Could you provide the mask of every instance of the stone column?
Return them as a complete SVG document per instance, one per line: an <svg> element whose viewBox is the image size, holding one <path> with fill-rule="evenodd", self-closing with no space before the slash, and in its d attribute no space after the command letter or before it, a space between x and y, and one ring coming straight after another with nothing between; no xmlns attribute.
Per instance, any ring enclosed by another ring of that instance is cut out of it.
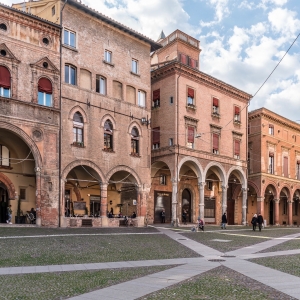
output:
<svg viewBox="0 0 300 300"><path fill-rule="evenodd" d="M177 207L178 201L177 202L178 190L178 182L177 180L173 178L172 181L172 225L177 227L178 225L177 211Z"/></svg>
<svg viewBox="0 0 300 300"><path fill-rule="evenodd" d="M37 226L41 226L42 224L42 205L41 201L42 193L42 185L41 172L41 168L37 166L35 169L36 175L36 224Z"/></svg>
<svg viewBox="0 0 300 300"><path fill-rule="evenodd" d="M290 199L287 201L288 207L288 225L291 225L289 226L293 225L293 221L292 214L293 213L292 208L293 201L294 200Z"/></svg>
<svg viewBox="0 0 300 300"><path fill-rule="evenodd" d="M205 182L200 182L198 183L199 189L199 213L200 219L204 220L204 188L206 184Z"/></svg>
<svg viewBox="0 0 300 300"><path fill-rule="evenodd" d="M227 208L227 188L229 187L225 186L222 186L222 216L225 212L226 214Z"/></svg>
<svg viewBox="0 0 300 300"><path fill-rule="evenodd" d="M108 225L108 221L107 212L108 208L107 197L107 190L108 184L106 183L100 183L101 197L100 196L101 201L100 210L100 214L102 222L102 227L107 227Z"/></svg>
<svg viewBox="0 0 300 300"><path fill-rule="evenodd" d="M149 196L149 189L147 188L143 188L145 189L140 188L138 193L137 206L139 209L137 215L137 220L138 224L136 224L140 227L145 226L143 225L147 224L147 221L145 220L147 212L147 200Z"/></svg>
<svg viewBox="0 0 300 300"><path fill-rule="evenodd" d="M279 206L280 200L278 199L274 199L274 223L275 225L279 225Z"/></svg>
<svg viewBox="0 0 300 300"><path fill-rule="evenodd" d="M261 213L261 214L264 218L264 197L257 197L257 213Z"/></svg>
<svg viewBox="0 0 300 300"><path fill-rule="evenodd" d="M242 225L246 225L246 218L247 202L247 195L248 189L246 188L242 188L243 193L242 204Z"/></svg>

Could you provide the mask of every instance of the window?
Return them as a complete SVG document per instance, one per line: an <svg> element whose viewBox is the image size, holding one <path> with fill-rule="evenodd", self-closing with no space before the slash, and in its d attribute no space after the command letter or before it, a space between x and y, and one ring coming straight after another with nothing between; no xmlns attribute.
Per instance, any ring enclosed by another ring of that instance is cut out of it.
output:
<svg viewBox="0 0 300 300"><path fill-rule="evenodd" d="M127 86L126 89L126 101L132 104L136 105L136 90L135 88L131 86Z"/></svg>
<svg viewBox="0 0 300 300"><path fill-rule="evenodd" d="M113 149L113 126L110 120L107 120L104 125L104 150L112 151Z"/></svg>
<svg viewBox="0 0 300 300"><path fill-rule="evenodd" d="M236 106L234 106L234 122L240 123L239 122L241 121L240 116L240 107Z"/></svg>
<svg viewBox="0 0 300 300"><path fill-rule="evenodd" d="M187 95L187 104L188 106L192 106L192 108L195 104L194 99L195 93L194 89L190 88L188 88Z"/></svg>
<svg viewBox="0 0 300 300"><path fill-rule="evenodd" d="M55 14L55 6L53 6L52 9L52 16L56 15Z"/></svg>
<svg viewBox="0 0 300 300"><path fill-rule="evenodd" d="M146 96L145 92L141 91L138 91L138 106L145 107L145 102Z"/></svg>
<svg viewBox="0 0 300 300"><path fill-rule="evenodd" d="M9 167L10 165L9 157L10 157L9 149L6 146L0 145L0 158L1 158L0 162L0 166Z"/></svg>
<svg viewBox="0 0 300 300"><path fill-rule="evenodd" d="M71 84L72 85L76 85L76 68L73 66L69 65L65 65L65 83Z"/></svg>
<svg viewBox="0 0 300 300"><path fill-rule="evenodd" d="M167 176L165 174L161 174L159 177L160 186L161 185L167 185L167 179L166 181L167 177L166 179Z"/></svg>
<svg viewBox="0 0 300 300"><path fill-rule="evenodd" d="M269 133L270 135L274 135L274 126L270 124L269 127Z"/></svg>
<svg viewBox="0 0 300 300"><path fill-rule="evenodd" d="M11 78L9 70L5 67L4 66L0 66L0 96L3 97L9 98L10 96Z"/></svg>
<svg viewBox="0 0 300 300"><path fill-rule="evenodd" d="M296 175L298 180L300 180L300 160L297 160L296 169Z"/></svg>
<svg viewBox="0 0 300 300"><path fill-rule="evenodd" d="M20 192L19 196L20 194L20 199L21 201L25 201L26 199L26 189L24 188L20 188Z"/></svg>
<svg viewBox="0 0 300 300"><path fill-rule="evenodd" d="M153 107L160 107L160 89L156 89L158 90L153 91Z"/></svg>
<svg viewBox="0 0 300 300"><path fill-rule="evenodd" d="M269 170L268 170L270 174L274 174L274 152L269 152Z"/></svg>
<svg viewBox="0 0 300 300"><path fill-rule="evenodd" d="M66 29L64 29L64 45L67 45L71 47L76 48L76 34L73 32Z"/></svg>
<svg viewBox="0 0 300 300"><path fill-rule="evenodd" d="M153 149L157 149L160 148L160 127L155 127L157 128L153 128L152 133L152 139Z"/></svg>
<svg viewBox="0 0 300 300"><path fill-rule="evenodd" d="M131 153L132 155L137 154L139 154L139 133L136 127L133 127L131 131Z"/></svg>
<svg viewBox="0 0 300 300"><path fill-rule="evenodd" d="M7 25L3 23L1 23L0 26L0 30L7 31Z"/></svg>
<svg viewBox="0 0 300 300"><path fill-rule="evenodd" d="M51 107L52 105L52 84L49 79L45 78L40 78L38 84L38 104Z"/></svg>
<svg viewBox="0 0 300 300"><path fill-rule="evenodd" d="M214 190L213 189L213 181L209 180L206 182L207 189L210 191Z"/></svg>
<svg viewBox="0 0 300 300"><path fill-rule="evenodd" d="M83 129L84 125L83 122L83 118L80 112L76 112L73 117L73 144L79 146L83 146Z"/></svg>
<svg viewBox="0 0 300 300"><path fill-rule="evenodd" d="M212 113L215 115L219 115L219 100L217 98L213 98L213 100Z"/></svg>
<svg viewBox="0 0 300 300"><path fill-rule="evenodd" d="M170 138L169 141L169 146L173 146L174 145L173 138Z"/></svg>
<svg viewBox="0 0 300 300"><path fill-rule="evenodd" d="M170 104L173 104L173 96L171 96L170 99Z"/></svg>
<svg viewBox="0 0 300 300"><path fill-rule="evenodd" d="M204 217L207 218L215 218L215 202L216 202L215 198L211 198L205 197L204 200Z"/></svg>
<svg viewBox="0 0 300 300"><path fill-rule="evenodd" d="M240 140L235 139L234 142L234 158L236 159L240 159Z"/></svg>
<svg viewBox="0 0 300 300"><path fill-rule="evenodd" d="M96 92L104 95L106 94L106 78L98 75L96 77Z"/></svg>
<svg viewBox="0 0 300 300"><path fill-rule="evenodd" d="M212 136L213 141L212 142L213 146L212 144L213 148L212 146L212 152L215 154L219 154L219 134L213 133Z"/></svg>
<svg viewBox="0 0 300 300"><path fill-rule="evenodd" d="M133 73L138 74L138 61L133 59L132 62L132 70L131 70Z"/></svg>
<svg viewBox="0 0 300 300"><path fill-rule="evenodd" d="M192 148L193 150L194 146L194 134L195 128L191 126L188 126L187 129L187 146L188 148Z"/></svg>
<svg viewBox="0 0 300 300"><path fill-rule="evenodd" d="M105 55L104 60L109 63L112 63L112 52L107 50L105 50Z"/></svg>
<svg viewBox="0 0 300 300"><path fill-rule="evenodd" d="M286 157L283 157L283 175L284 177L288 177L288 157L284 156Z"/></svg>

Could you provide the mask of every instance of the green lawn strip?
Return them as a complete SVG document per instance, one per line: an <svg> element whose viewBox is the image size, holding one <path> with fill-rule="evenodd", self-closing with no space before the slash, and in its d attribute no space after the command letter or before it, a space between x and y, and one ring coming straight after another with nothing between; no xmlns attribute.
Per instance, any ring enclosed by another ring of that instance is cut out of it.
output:
<svg viewBox="0 0 300 300"><path fill-rule="evenodd" d="M280 271L296 276L300 277L300 253L295 255L280 256L272 257L258 258L249 260L249 261Z"/></svg>
<svg viewBox="0 0 300 300"><path fill-rule="evenodd" d="M64 299L113 285L126 281L141 277L175 267L173 266L155 266L153 267L132 268L120 269L115 269L95 271L80 271L68 272L46 273L37 274L13 275L0 276L1 295L0 299L13 300L41 300Z"/></svg>
<svg viewBox="0 0 300 300"><path fill-rule="evenodd" d="M153 233L158 232L156 228L150 227L129 227L107 228L56 228L34 227L11 227L8 225L4 227L0 227L0 237L17 236L28 236L47 235L70 234L108 234L115 233L113 234L124 233Z"/></svg>
<svg viewBox="0 0 300 300"><path fill-rule="evenodd" d="M10 239L0 240L0 247L1 251L0 262L0 267L27 266L53 265L62 264L72 264L91 263L140 260L163 259L189 257L198 257L198 254L173 240L161 234L153 235L122 235L114 236L110 235L106 236L73 236L45 237L22 239Z"/></svg>
<svg viewBox="0 0 300 300"><path fill-rule="evenodd" d="M281 237L292 234L296 233L300 233L300 229L289 229L289 230L282 228L283 229L266 228L260 232L248 229L242 231L224 230L216 232L194 232L188 231L181 234L189 238L212 248L222 252L227 252L253 245L266 241L273 238ZM219 240L225 240L230 242L212 241L216 239ZM272 248L268 248L267 252L271 252L268 250Z"/></svg>
<svg viewBox="0 0 300 300"><path fill-rule="evenodd" d="M290 300L295 299L286 295L241 274L222 266L221 266L176 285L139 298L140 300L145 299L149 300L153 299L166 299L170 300L185 299L199 299L222 300L226 299L245 300L254 300L261 299L259 300L273 299Z"/></svg>

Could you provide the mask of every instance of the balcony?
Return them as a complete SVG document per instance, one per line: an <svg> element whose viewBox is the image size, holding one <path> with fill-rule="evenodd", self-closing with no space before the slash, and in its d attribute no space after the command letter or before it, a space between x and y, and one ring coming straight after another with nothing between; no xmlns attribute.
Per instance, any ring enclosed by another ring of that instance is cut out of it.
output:
<svg viewBox="0 0 300 300"><path fill-rule="evenodd" d="M176 31L172 33L164 39L161 43L162 46L166 46L168 44L172 42L176 39L178 39L188 43L193 46L199 49L200 49L200 43L197 39L193 38L190 36L179 30L176 30Z"/></svg>

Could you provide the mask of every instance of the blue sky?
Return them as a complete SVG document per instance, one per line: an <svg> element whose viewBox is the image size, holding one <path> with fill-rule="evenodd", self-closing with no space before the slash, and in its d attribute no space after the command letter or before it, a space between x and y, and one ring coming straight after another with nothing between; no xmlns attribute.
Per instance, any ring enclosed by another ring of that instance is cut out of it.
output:
<svg viewBox="0 0 300 300"><path fill-rule="evenodd" d="M201 49L200 60L200 70L240 89L254 95L300 32L300 5L299 0L150 0L81 0L85 4L155 40L163 29L166 35L175 30L179 29L200 40ZM270 79L251 101L250 110L265 107L283 116L295 121L300 119L300 37ZM0 0L7 5L16 1Z"/></svg>

